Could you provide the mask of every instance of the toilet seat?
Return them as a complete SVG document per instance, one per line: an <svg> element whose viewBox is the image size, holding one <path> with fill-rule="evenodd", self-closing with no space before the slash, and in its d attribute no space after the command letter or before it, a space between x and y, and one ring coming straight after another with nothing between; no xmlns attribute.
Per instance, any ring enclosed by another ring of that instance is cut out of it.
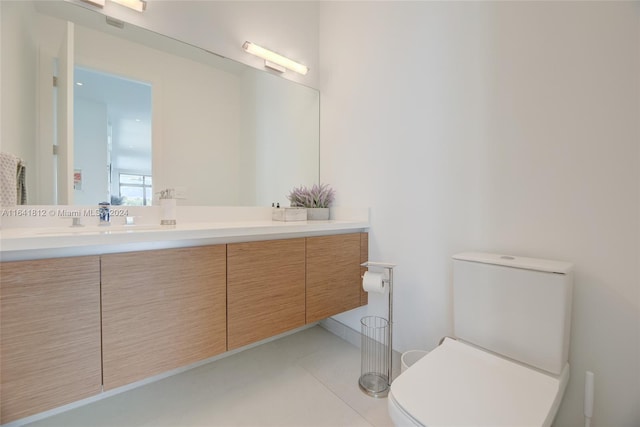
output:
<svg viewBox="0 0 640 427"><path fill-rule="evenodd" d="M565 365L561 375L556 377L516 363L459 341L447 338L442 344L413 365L392 383L388 401L390 415L396 425L441 426L549 426L554 418L568 382L569 364Z"/></svg>

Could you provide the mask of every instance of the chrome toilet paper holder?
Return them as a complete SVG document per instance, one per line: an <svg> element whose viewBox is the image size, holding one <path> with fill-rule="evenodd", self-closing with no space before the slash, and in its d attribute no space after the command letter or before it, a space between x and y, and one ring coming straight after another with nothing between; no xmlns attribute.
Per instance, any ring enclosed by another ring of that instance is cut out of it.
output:
<svg viewBox="0 0 640 427"><path fill-rule="evenodd" d="M387 333L388 355L387 353L388 361L386 383L381 386L378 384L371 385L365 377L365 374L361 375L359 382L360 389L371 397L387 397L392 381L393 359L393 350L392 346L393 328L393 270L396 264L368 261L361 264L362 267L371 268L377 268L386 270L387 274L382 280L383 284L388 286L389 290L388 303L388 324Z"/></svg>

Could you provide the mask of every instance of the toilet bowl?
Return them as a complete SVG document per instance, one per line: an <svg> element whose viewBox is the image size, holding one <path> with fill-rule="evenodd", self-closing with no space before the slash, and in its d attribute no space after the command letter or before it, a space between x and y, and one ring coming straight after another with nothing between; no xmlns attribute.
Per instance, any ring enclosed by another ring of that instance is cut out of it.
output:
<svg viewBox="0 0 640 427"><path fill-rule="evenodd" d="M453 257L454 338L445 338L441 344L406 370L392 383L388 397L388 411L395 426L550 426L554 420L569 380L568 354L573 281L572 264L563 262L481 253L464 253Z"/></svg>
<svg viewBox="0 0 640 427"><path fill-rule="evenodd" d="M392 420L396 426L550 426L555 416L569 379L569 364L565 365L560 376L554 376L501 357L466 343L447 338L442 344L413 365L392 383L388 399L388 409Z"/></svg>

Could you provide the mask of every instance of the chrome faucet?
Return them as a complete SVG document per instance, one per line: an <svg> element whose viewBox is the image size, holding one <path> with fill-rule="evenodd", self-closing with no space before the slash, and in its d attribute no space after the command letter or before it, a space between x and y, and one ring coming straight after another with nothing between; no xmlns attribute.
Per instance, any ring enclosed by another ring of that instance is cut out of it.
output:
<svg viewBox="0 0 640 427"><path fill-rule="evenodd" d="M102 202L100 203L99 204L99 211L98 209L99 217L99 225L102 226L106 226L110 225L110 203L106 202Z"/></svg>

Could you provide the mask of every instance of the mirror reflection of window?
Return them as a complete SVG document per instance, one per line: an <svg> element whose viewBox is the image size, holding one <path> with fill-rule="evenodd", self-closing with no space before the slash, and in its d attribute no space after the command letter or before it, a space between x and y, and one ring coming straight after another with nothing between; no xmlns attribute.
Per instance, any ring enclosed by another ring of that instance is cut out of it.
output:
<svg viewBox="0 0 640 427"><path fill-rule="evenodd" d="M123 174L119 174L119 195L117 199L112 198L112 204L132 206L150 206L152 203L152 177L147 175Z"/></svg>
<svg viewBox="0 0 640 427"><path fill-rule="evenodd" d="M81 188L74 191L74 200L76 204L93 205L97 203L107 201L113 204L136 205L151 205L152 200L151 175L152 177L151 136L151 102L152 86L146 83L76 65L74 73L74 169L83 171Z"/></svg>

